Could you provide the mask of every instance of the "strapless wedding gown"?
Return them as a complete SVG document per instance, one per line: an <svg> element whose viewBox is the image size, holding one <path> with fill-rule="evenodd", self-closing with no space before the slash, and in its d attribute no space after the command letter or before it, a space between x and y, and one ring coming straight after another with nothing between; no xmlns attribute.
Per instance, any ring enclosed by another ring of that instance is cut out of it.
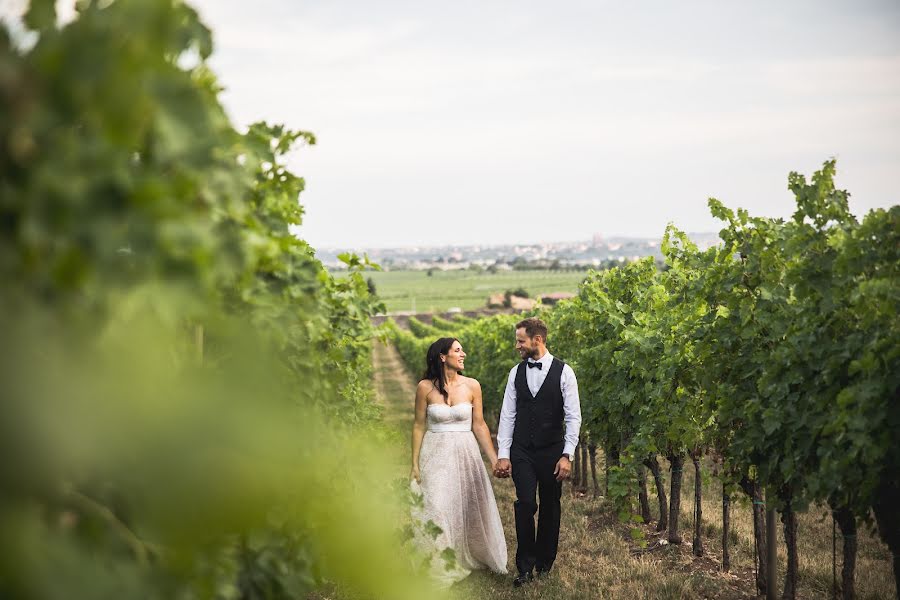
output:
<svg viewBox="0 0 900 600"><path fill-rule="evenodd" d="M433 404L426 408L428 430L423 439L419 459L421 484L412 486L423 494L424 506L413 515L423 523L432 520L443 531L433 540L419 540L429 546L439 554L432 561L432 574L441 584L450 585L466 577L472 570L488 568L497 573L507 573L507 548L504 533L488 473L483 462L477 441L472 431L472 406L469 402L455 405ZM455 566L449 570L439 556L444 547L452 549L455 554Z"/></svg>

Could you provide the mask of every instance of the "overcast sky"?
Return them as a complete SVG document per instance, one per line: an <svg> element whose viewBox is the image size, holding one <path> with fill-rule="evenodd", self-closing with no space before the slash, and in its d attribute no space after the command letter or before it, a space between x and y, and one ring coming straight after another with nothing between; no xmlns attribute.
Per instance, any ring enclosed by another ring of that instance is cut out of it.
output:
<svg viewBox="0 0 900 600"><path fill-rule="evenodd" d="M214 32L216 47L211 63L225 88L222 100L239 127L263 119L316 133L318 145L298 151L289 163L308 183L301 201L308 211L300 235L318 247L464 244L588 239L594 234L658 236L670 221L687 231L718 231L705 203L710 196L760 215L789 217L793 204L785 182L791 169L810 174L832 155L838 159L838 185L849 190L854 213L898 203L900 173L900 3L896 0L722 1L481 1L201 0L193 3Z"/></svg>

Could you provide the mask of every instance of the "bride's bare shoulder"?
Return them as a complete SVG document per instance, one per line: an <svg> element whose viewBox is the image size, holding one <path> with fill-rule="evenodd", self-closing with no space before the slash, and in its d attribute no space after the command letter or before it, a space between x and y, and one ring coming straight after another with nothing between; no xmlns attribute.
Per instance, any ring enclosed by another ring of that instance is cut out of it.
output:
<svg viewBox="0 0 900 600"><path fill-rule="evenodd" d="M432 381L425 379L418 382L416 392L426 396L436 387Z"/></svg>

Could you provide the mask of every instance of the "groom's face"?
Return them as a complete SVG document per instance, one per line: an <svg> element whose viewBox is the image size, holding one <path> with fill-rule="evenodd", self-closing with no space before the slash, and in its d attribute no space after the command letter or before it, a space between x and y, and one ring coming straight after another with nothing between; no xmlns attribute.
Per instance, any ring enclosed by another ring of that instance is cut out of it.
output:
<svg viewBox="0 0 900 600"><path fill-rule="evenodd" d="M535 342L535 338L530 338L527 334L525 328L517 328L515 335L516 341L516 349L523 360L530 358L533 359L537 359L538 348Z"/></svg>

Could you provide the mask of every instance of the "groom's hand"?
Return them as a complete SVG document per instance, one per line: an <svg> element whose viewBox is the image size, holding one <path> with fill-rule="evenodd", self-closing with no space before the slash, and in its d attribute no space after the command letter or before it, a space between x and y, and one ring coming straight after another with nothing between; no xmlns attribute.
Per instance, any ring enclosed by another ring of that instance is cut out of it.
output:
<svg viewBox="0 0 900 600"><path fill-rule="evenodd" d="M498 478L505 478L509 477L511 469L511 463L509 459L504 458L497 460L493 467L494 476Z"/></svg>
<svg viewBox="0 0 900 600"><path fill-rule="evenodd" d="M571 462L566 456L562 456L557 463L554 472L557 481L562 481L568 478L571 470Z"/></svg>

